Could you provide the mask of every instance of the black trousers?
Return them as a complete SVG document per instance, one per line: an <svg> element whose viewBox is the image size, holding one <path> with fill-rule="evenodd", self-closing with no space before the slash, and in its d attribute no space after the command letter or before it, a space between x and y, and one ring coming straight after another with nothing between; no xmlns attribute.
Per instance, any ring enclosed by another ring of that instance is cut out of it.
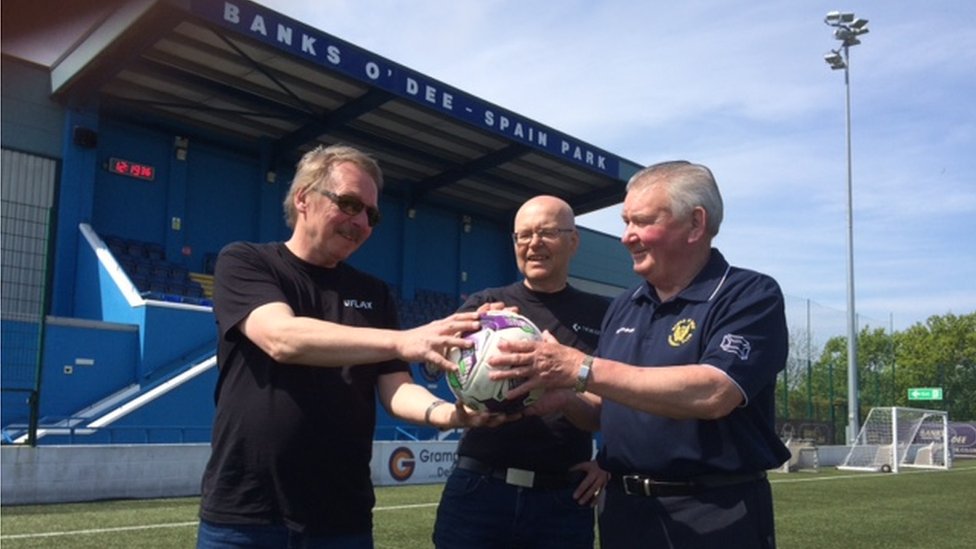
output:
<svg viewBox="0 0 976 549"><path fill-rule="evenodd" d="M599 515L599 536L602 549L668 548L673 549L773 549L775 545L772 494L768 481L764 478L749 482L708 489L694 495L662 497L627 495L619 483L611 482L606 491L606 499Z"/></svg>

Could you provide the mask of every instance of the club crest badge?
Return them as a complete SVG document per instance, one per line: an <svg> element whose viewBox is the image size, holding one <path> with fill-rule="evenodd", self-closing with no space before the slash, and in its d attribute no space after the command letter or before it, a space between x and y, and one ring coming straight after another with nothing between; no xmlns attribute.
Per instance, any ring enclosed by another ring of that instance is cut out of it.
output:
<svg viewBox="0 0 976 549"><path fill-rule="evenodd" d="M696 322L692 319L681 319L672 326L670 334L668 338L668 343L673 347L678 347L686 343L691 339L696 328Z"/></svg>

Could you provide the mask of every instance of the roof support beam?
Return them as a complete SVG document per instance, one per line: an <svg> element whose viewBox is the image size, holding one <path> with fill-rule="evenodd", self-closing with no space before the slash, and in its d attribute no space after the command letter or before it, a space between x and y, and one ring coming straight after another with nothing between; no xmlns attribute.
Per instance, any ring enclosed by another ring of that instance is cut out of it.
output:
<svg viewBox="0 0 976 549"><path fill-rule="evenodd" d="M280 159L300 148L307 143L316 139L323 134L341 128L357 118L377 108L394 98L393 94L378 88L374 88L337 109L279 139L274 146L273 157Z"/></svg>
<svg viewBox="0 0 976 549"><path fill-rule="evenodd" d="M251 116L259 116L258 112L265 112L269 118L284 118L299 120L309 117L309 113L291 106L271 101L267 98L247 91L238 86L229 85L198 74L192 73L161 63L147 59L143 59L133 63L133 69L156 78L162 78L170 82L176 82L189 89L204 91L210 94L214 94L233 102L249 106L240 110ZM206 110L206 106L197 104L186 104L186 108L201 110Z"/></svg>
<svg viewBox="0 0 976 549"><path fill-rule="evenodd" d="M530 147L514 143L502 148L477 158L471 161L447 170L427 179L420 181L415 187L419 189L417 198L438 188L450 185L467 177L481 173L518 158L531 151Z"/></svg>

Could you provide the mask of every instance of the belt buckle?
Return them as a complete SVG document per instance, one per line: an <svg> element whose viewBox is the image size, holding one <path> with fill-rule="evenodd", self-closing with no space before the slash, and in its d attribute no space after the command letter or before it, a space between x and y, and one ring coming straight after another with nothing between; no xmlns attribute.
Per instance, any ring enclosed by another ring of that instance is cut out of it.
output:
<svg viewBox="0 0 976 549"><path fill-rule="evenodd" d="M535 473L532 471L514 468L507 468L506 473L505 481L507 484L529 488L533 488Z"/></svg>
<svg viewBox="0 0 976 549"><path fill-rule="evenodd" d="M628 495L640 495L648 497L659 497L676 494L668 493L676 490L693 488L693 483L674 481L661 481L640 475L624 475L623 480L624 491Z"/></svg>
<svg viewBox="0 0 976 549"><path fill-rule="evenodd" d="M629 496L638 495L651 496L651 482L649 478L638 475L626 475L622 477L623 479L623 485L625 494ZM638 490L631 488L635 485L641 489Z"/></svg>

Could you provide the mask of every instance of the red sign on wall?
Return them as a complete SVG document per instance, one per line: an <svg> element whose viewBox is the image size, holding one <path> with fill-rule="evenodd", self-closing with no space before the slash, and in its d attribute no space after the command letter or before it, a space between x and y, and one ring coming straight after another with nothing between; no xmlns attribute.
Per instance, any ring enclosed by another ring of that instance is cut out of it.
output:
<svg viewBox="0 0 976 549"><path fill-rule="evenodd" d="M108 170L112 173L136 178L149 181L155 180L155 168L150 165L138 163L113 157L108 159Z"/></svg>

